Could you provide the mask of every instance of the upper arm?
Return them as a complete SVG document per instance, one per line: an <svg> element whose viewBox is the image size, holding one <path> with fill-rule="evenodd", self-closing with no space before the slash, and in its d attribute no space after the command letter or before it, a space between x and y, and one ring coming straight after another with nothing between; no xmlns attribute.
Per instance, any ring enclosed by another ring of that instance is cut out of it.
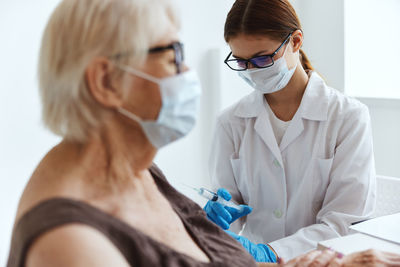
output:
<svg viewBox="0 0 400 267"><path fill-rule="evenodd" d="M369 114L368 109L364 106L362 106L348 113L346 117L344 117L343 122L338 134L337 144L334 157L331 182L342 182L348 184L352 182L359 183L368 187L371 179L375 178L375 171L373 151L372 134Z"/></svg>
<svg viewBox="0 0 400 267"><path fill-rule="evenodd" d="M27 259L25 263L25 267L44 267L57 266L62 267L67 266L72 267L97 266L101 267L112 266L130 266L120 252L106 237L98 231L88 226L79 224L69 224L69 225L58 227L43 234L32 244L27 254Z"/></svg>
<svg viewBox="0 0 400 267"><path fill-rule="evenodd" d="M349 153L362 156L363 155L368 156L372 154L372 135L370 118L368 109L365 105L360 105L360 106L351 110L344 115L342 121L342 125L339 130L337 139L337 143L335 155L341 154L340 155Z"/></svg>
<svg viewBox="0 0 400 267"><path fill-rule="evenodd" d="M375 203L375 193L376 187L375 178L375 171L370 120L368 109L362 105L349 111L343 119L342 125L339 129L336 148L330 173L330 182L325 197L323 206L317 217L326 219L330 218L331 222L336 221L336 224L341 226L339 232L346 233L350 223L362 219L371 215L374 209Z"/></svg>

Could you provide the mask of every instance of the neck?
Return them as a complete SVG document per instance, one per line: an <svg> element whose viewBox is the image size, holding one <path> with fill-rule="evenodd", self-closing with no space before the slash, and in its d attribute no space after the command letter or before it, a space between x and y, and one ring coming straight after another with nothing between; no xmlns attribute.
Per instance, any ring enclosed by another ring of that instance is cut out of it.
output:
<svg viewBox="0 0 400 267"><path fill-rule="evenodd" d="M104 188L120 191L129 185L146 176L147 170L151 165L156 154L156 150L149 142L138 124L122 116L115 116L110 120L99 130L90 134L86 143L81 145L75 144L68 144L73 152L76 156L76 162L82 171L82 178L91 184Z"/></svg>
<svg viewBox="0 0 400 267"><path fill-rule="evenodd" d="M309 78L307 74L299 62L292 77L292 78L289 82L286 87L281 90L271 94L266 94L265 97L269 104L273 106L274 105L300 105L301 100L305 91Z"/></svg>

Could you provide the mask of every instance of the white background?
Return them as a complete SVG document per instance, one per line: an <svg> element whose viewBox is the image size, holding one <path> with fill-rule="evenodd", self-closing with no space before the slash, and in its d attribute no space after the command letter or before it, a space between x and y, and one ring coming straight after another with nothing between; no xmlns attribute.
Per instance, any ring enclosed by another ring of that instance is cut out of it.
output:
<svg viewBox="0 0 400 267"><path fill-rule="evenodd" d="M346 91L349 95L366 97L395 98L400 99L399 67L400 63L400 51L399 47L400 41L400 18L399 14L400 10L400 0L351 0L345 2L345 16L346 26L345 30L346 62ZM374 77L371 79L364 79L364 77Z"/></svg>
<svg viewBox="0 0 400 267"><path fill-rule="evenodd" d="M38 94L36 72L37 58L42 31L52 10L59 0L16 0L10 1L0 0L0 199L0 266L4 264L7 256L12 225L19 197L34 168L46 152L61 139L45 130L40 121L40 105ZM372 120L377 170L379 174L400 177L400 122L400 100L389 99L400 91L398 82L388 82L384 65L379 72L379 65L372 68L358 64L373 52L381 59L394 58L399 40L381 32L387 26L382 23L391 20L383 13L382 21L375 17L373 21L377 26L373 28L367 38L350 38L347 34L353 31L359 21L351 15L356 9L355 3L382 3L382 11L390 4L397 8L399 0L353 0L344 2L344 0L292 0L302 22L305 35L304 49L315 67L324 77L331 86L356 96L362 96L361 100L369 106ZM203 85L202 111L196 128L189 136L163 149L156 157L156 161L166 174L168 179L181 191L201 204L205 203L182 186L180 181L195 186L209 186L207 159L209 153L214 121L218 112L251 91L239 77L225 67L222 61L229 51L223 39L223 28L226 15L234 0L178 0L182 17L182 40L185 44L187 63L198 71ZM387 71L398 71L399 58ZM382 36L391 38L375 38L377 32ZM384 40L390 40L391 45L384 44ZM372 79L382 81L377 83L369 81ZM361 18L370 18L365 13ZM384 91L384 95L377 94Z"/></svg>

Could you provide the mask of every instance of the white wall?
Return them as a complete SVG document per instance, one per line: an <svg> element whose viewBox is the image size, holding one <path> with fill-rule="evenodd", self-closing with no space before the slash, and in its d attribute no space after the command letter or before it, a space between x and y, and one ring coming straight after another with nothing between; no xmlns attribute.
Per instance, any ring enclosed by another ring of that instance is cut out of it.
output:
<svg viewBox="0 0 400 267"><path fill-rule="evenodd" d="M300 19L304 33L304 40L303 49L309 58L313 66L323 77L329 85L343 92L345 82L344 77L345 60L344 55L344 0L291 0Z"/></svg>
<svg viewBox="0 0 400 267"><path fill-rule="evenodd" d="M0 266L4 265L13 222L19 197L27 180L36 165L49 148L56 143L59 139L43 129L40 120L40 106L36 78L36 70L37 58L42 32L47 19L51 11L57 3L57 0L40 0L40 6L36 1L22 0L0 1L0 56L1 60L0 69L0 204Z"/></svg>
<svg viewBox="0 0 400 267"><path fill-rule="evenodd" d="M370 112L374 144L374 150L377 174L387 176L398 177L400 178L400 106L400 100L394 99L359 98L358 99L368 106Z"/></svg>
<svg viewBox="0 0 400 267"><path fill-rule="evenodd" d="M400 85L398 81L398 76L400 57L400 49L398 49L400 41L399 27L400 25L400 0L352 0L345 2L345 35L346 57L346 91L349 95L361 97L378 98L397 98L400 106Z"/></svg>

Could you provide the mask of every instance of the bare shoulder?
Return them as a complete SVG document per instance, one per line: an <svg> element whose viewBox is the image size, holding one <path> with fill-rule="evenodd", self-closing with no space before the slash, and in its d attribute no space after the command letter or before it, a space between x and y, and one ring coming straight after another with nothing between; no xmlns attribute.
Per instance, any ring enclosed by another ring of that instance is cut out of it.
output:
<svg viewBox="0 0 400 267"><path fill-rule="evenodd" d="M73 267L88 266L130 266L123 256L120 252L105 236L95 229L81 224L70 224L65 226L59 227L44 234L37 239L31 246L27 255L26 267L69 266Z"/></svg>
<svg viewBox="0 0 400 267"><path fill-rule="evenodd" d="M43 158L34 171L27 184L26 185L19 201L16 219L17 221L28 211L41 202L49 199L58 197L73 198L80 198L79 194L81 186L77 183L77 179L71 179L71 177L75 177L74 172L75 171L73 167L69 166L67 160L63 160L61 155L57 151L58 147L55 147Z"/></svg>

